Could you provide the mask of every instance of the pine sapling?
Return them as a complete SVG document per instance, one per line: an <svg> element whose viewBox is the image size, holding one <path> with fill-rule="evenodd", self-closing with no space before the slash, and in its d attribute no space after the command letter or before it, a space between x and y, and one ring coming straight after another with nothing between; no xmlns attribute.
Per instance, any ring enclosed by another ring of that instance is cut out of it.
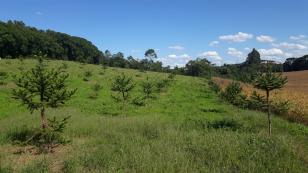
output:
<svg viewBox="0 0 308 173"><path fill-rule="evenodd" d="M270 92L276 89L279 89L283 87L287 82L287 77L284 77L280 74L282 73L277 74L273 73L270 67L268 67L267 72L259 75L256 79L254 83L254 87L262 90L266 92L266 103L268 118L268 130L269 136L272 132L272 124L270 112L270 102L269 98L270 96Z"/></svg>
<svg viewBox="0 0 308 173"><path fill-rule="evenodd" d="M13 90L12 94L14 99L20 100L23 105L27 106L27 109L32 113L36 110L40 110L41 128L44 129L48 127L48 125L45 114L45 111L47 107L55 108L65 104L75 93L76 89L72 90L68 90L67 87L66 82L68 78L68 74L64 73L61 69L48 69L47 65L44 63L42 58L39 58L37 65L29 71L23 72L20 77L15 77L15 81L17 88Z"/></svg>

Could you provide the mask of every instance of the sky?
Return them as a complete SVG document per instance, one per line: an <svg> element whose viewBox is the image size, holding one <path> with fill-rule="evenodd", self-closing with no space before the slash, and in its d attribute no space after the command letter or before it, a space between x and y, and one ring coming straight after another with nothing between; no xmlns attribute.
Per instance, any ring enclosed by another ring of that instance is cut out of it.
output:
<svg viewBox="0 0 308 173"><path fill-rule="evenodd" d="M0 21L15 20L21 20L27 25L36 27L40 29L49 29L88 39L102 51L109 50L113 53L122 52L127 56L131 55L140 59L144 58L144 52L150 48L155 49L158 55L158 60L162 61L164 65L176 66L184 66L188 61L198 58L206 58L216 65L221 65L225 63L238 63L244 61L252 48L256 48L261 54L261 59L268 59L281 62L290 57L299 57L308 53L308 0L1 0L0 11Z"/></svg>

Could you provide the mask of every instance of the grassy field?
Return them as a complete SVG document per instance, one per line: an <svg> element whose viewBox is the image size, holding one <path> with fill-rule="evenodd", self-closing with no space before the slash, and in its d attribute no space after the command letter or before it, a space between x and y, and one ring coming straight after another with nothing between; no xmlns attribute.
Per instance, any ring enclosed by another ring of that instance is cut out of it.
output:
<svg viewBox="0 0 308 173"><path fill-rule="evenodd" d="M36 64L34 60L0 60L0 71L8 72L10 76L6 85L0 86L0 172L93 172L218 172L293 172L308 172L308 127L300 124L292 123L278 117L273 117L273 135L269 137L267 133L267 123L265 114L258 112L239 109L221 101L214 93L209 90L205 79L183 76L176 76L174 81L162 92L156 94L156 98L147 101L145 106L128 105L127 112L123 113L111 97L110 86L115 76L122 72L133 77L134 81L138 84L148 76L151 80L163 80L168 74L149 72L141 72L133 70L109 68L104 72L100 66L66 62L70 76L69 81L70 88L78 88L77 94L64 107L57 109L48 109L46 113L48 117L54 116L59 117L72 116L64 135L72 142L55 148L53 153L43 154L34 153L30 146L23 147L18 145L13 145L10 136L28 129L39 127L39 112L31 114L16 101L11 99L10 90L15 87L11 76L18 73L21 68L28 69ZM96 82L104 86L97 99L90 99L91 89ZM90 70L93 74L88 82L83 80L84 72ZM50 61L49 65L54 67L62 65L64 61ZM140 95L141 88L139 86L134 89L132 97Z"/></svg>
<svg viewBox="0 0 308 173"><path fill-rule="evenodd" d="M308 125L308 71L300 71L296 72L289 72L283 73L283 75L288 77L288 81L286 85L280 90L278 90L274 91L272 97L271 96L272 101L289 101L290 103L290 108L288 112L287 118L289 118L305 124ZM265 95L266 94L262 91L256 89L252 86L248 84L242 84L242 85L244 92L248 95L252 94L253 91L257 91L259 93L263 95ZM219 78L214 78L215 82L221 86L223 88L225 88L231 81L231 80Z"/></svg>

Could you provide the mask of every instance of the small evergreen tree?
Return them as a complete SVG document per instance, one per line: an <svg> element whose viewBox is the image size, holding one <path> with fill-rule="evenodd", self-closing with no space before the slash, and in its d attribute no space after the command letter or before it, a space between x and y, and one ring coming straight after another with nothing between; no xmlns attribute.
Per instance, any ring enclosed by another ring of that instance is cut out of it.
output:
<svg viewBox="0 0 308 173"><path fill-rule="evenodd" d="M128 77L123 73L120 75L116 76L115 80L112 84L112 86L111 90L119 94L111 96L117 101L122 102L122 108L123 112L125 109L125 105L128 100L130 95L129 95L131 91L135 86L134 81L133 83L132 77Z"/></svg>
<svg viewBox="0 0 308 173"><path fill-rule="evenodd" d="M76 91L76 89L72 90L67 90L66 81L68 77L61 68L59 69L48 69L47 65L44 63L42 58L39 58L38 63L34 68L29 71L22 73L20 77L16 77L15 82L18 88L13 90L12 94L14 99L20 100L22 104L27 106L32 114L34 110L40 110L41 124L42 130L49 126L48 125L45 114L45 110L48 106L54 108L59 106L65 104L65 101L69 100Z"/></svg>
<svg viewBox="0 0 308 173"><path fill-rule="evenodd" d="M266 93L266 103L268 118L268 131L270 135L272 131L271 123L272 124L271 120L270 109L270 100L269 102L270 92L273 90L282 88L287 82L287 77L283 77L281 74L277 74L273 73L269 66L267 67L267 72L262 74L257 77L254 83L254 87L265 91Z"/></svg>
<svg viewBox="0 0 308 173"><path fill-rule="evenodd" d="M154 83L149 80L149 76L148 78L147 76L145 81L143 81L141 85L142 89L145 99L148 99L153 97L153 95L152 95L154 91L154 87L155 87Z"/></svg>

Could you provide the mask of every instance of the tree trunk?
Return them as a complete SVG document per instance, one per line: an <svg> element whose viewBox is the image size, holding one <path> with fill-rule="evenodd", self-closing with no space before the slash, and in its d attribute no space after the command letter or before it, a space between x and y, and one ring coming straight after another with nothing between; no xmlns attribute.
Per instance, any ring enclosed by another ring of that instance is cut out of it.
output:
<svg viewBox="0 0 308 173"><path fill-rule="evenodd" d="M268 131L269 135L271 135L272 129L271 124L272 124L271 120L270 109L269 94L269 91L268 90L266 91L267 95L267 107L268 121Z"/></svg>
<svg viewBox="0 0 308 173"><path fill-rule="evenodd" d="M41 110L41 127L42 129L46 129L47 127L47 121L45 115L45 107L42 107Z"/></svg>

